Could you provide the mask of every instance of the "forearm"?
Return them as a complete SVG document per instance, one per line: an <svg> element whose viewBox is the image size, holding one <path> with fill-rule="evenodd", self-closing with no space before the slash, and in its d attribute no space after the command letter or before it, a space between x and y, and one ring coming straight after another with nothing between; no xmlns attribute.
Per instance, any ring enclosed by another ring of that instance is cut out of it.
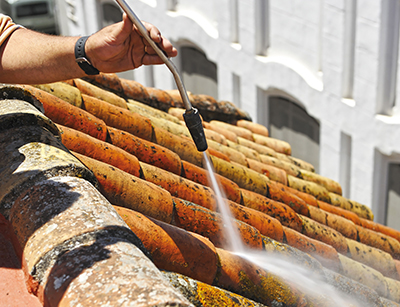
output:
<svg viewBox="0 0 400 307"><path fill-rule="evenodd" d="M78 37L70 37L52 36L21 28L14 31L10 36L0 47L0 83L10 83L33 84L47 83L82 77L86 75L75 61L75 47ZM100 71L105 73L118 72L134 69L142 65L151 65L163 63L152 48L146 45L143 38L126 15L124 14L123 21L109 26L95 33L89 37L85 46L86 55L93 65ZM163 38L157 28L146 23L150 37L159 44L169 57L177 56L177 51L167 39Z"/></svg>
<svg viewBox="0 0 400 307"><path fill-rule="evenodd" d="M0 47L0 82L7 83L14 83L35 84L52 82L82 77L86 75L75 62L74 47L78 37L71 37L51 36L22 28L14 31L7 41Z"/></svg>

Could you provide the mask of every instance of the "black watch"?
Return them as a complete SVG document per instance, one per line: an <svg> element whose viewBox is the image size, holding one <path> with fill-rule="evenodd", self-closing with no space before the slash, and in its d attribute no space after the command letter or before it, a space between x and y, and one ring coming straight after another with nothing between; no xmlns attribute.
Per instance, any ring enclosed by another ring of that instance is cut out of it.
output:
<svg viewBox="0 0 400 307"><path fill-rule="evenodd" d="M78 39L75 45L75 60L82 70L88 75L95 75L99 74L99 70L93 66L87 58L86 56L85 49L85 44L89 36L83 36Z"/></svg>

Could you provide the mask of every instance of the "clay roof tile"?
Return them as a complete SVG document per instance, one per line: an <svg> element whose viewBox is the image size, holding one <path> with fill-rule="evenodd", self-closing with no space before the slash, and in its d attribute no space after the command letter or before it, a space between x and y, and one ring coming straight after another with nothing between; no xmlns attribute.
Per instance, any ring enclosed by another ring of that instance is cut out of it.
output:
<svg viewBox="0 0 400 307"><path fill-rule="evenodd" d="M240 302L249 306L270 306L278 302L291 306L309 305L334 306L330 297L311 295L304 289L266 269L229 251L227 246L226 221L222 222L221 209L216 206L217 197L207 178L203 155L196 150L181 120L181 101L176 92L144 87L137 82L123 79L114 74L101 74L95 77L34 87L24 86L6 86L1 89L4 99L0 104L0 150L5 158L1 161L0 225L9 224L17 235L16 247L25 251L21 259L28 277L40 285L29 290L40 297L37 303L53 306L65 300L83 300L84 295L100 301L108 287L118 286L119 290L111 300L125 299L135 303L140 298L151 304L156 301L183 306L209 304L218 300ZM341 196L341 187L337 182L315 173L313 165L291 156L290 144L270 137L266 127L251 122L247 114L228 102L218 102L211 96L190 94L191 99L202 115L205 128L214 130L208 134L210 149L206 155L211 158L227 204L233 211L231 221L243 238L245 246L308 268L339 290L356 295L359 301L382 306L396 306L400 301L400 278L399 274L400 232L374 222L372 211L364 205ZM90 276L96 270L104 273L102 281ZM130 269L149 272L143 275L132 275ZM117 279L130 285L132 292L117 283ZM158 270L172 271L164 274L172 283L167 283ZM140 276L143 287L131 282ZM44 115L37 110L39 101L43 106ZM92 290L91 284L104 286ZM20 112L20 105L28 106Z"/></svg>

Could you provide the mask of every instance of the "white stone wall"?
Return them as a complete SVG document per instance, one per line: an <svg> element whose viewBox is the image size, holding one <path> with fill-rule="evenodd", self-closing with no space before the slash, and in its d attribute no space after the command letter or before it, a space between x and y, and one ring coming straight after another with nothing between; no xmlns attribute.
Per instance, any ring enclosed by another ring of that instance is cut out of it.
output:
<svg viewBox="0 0 400 307"><path fill-rule="evenodd" d="M127 0L130 5L140 18L158 26L162 33L178 46L190 42L206 53L207 58L218 65L218 99L234 101L242 108L249 112L253 120L268 125L263 106L269 94L279 93L288 97L305 108L308 113L320 122L320 173L339 182L350 175L350 186L346 196L373 208L378 221L382 221L386 190L385 183L387 163L391 161L400 161L400 118L396 109L389 115L377 115L377 102L383 85L387 84L388 74L382 67L385 51L384 39L385 31L382 25L382 8L386 1L398 2L398 0L366 0L358 1L355 12L351 12L351 0L189 0ZM98 24L94 11L88 10L99 2L95 0L76 0L77 13L82 20L71 22L62 17L64 34L91 34ZM265 56L256 55L256 40L259 35L256 16L260 13L261 1L265 1L268 30L266 38L269 47ZM174 87L172 76L164 66L154 67L154 86L165 89ZM345 169L342 156L350 152L345 148L341 148L343 133L351 138L351 146L350 169ZM238 6L238 42L232 42L232 7L236 2ZM145 76L152 70L140 69L134 72L135 79L148 86L149 79ZM398 79L395 83L395 94L400 92ZM240 80L240 91L233 87ZM351 29L351 24L355 25L355 33ZM354 49L354 58L349 52ZM394 63L395 72L399 63Z"/></svg>

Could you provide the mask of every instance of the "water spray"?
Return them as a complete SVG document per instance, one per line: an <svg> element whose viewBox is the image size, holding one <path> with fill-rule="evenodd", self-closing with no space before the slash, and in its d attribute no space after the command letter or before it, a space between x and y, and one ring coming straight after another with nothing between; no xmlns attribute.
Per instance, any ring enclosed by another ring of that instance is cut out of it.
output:
<svg viewBox="0 0 400 307"><path fill-rule="evenodd" d="M172 61L167 56L161 48L150 37L146 28L134 12L124 0L115 0L137 28L142 36L150 45L172 73L186 110L183 116L188 129L198 150L202 152L208 149L208 147L200 115L197 109L193 108L189 99L184 85L176 67Z"/></svg>

